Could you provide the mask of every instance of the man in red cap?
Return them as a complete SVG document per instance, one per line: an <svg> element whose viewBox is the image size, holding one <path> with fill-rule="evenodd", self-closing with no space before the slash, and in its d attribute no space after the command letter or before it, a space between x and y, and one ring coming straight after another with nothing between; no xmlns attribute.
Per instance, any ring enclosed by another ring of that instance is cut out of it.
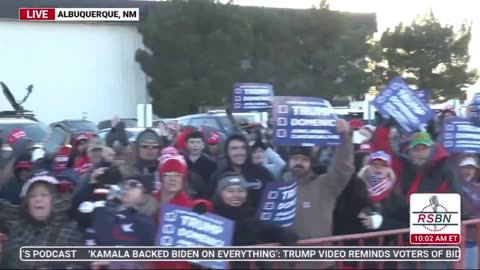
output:
<svg viewBox="0 0 480 270"><path fill-rule="evenodd" d="M31 154L27 153L24 153L18 156L13 164L13 168L7 168L9 169L13 169L13 174L6 184L1 189L0 194L0 198L5 199L15 205L19 205L21 201L20 196L19 196L23 185L33 174L33 165L31 161Z"/></svg>

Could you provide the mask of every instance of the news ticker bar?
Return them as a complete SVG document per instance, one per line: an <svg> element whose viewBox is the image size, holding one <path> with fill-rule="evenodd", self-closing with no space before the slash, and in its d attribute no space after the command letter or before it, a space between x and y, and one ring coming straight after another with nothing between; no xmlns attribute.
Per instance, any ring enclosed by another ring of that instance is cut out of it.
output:
<svg viewBox="0 0 480 270"><path fill-rule="evenodd" d="M21 247L19 256L22 261L339 261L456 261L460 260L461 252L459 247L356 247L352 246L344 247L328 247L321 247Z"/></svg>

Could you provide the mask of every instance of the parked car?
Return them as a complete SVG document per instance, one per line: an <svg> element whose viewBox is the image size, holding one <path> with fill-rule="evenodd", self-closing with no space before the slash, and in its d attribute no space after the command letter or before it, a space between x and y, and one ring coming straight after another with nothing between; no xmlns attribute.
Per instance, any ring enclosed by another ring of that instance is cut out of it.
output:
<svg viewBox="0 0 480 270"><path fill-rule="evenodd" d="M130 142L135 142L138 135L141 132L146 129L142 128L135 127L133 128L126 128L126 130L127 136ZM98 136L104 139L106 138L106 136L110 130L110 128L107 128L97 132L97 136ZM158 132L155 128L154 130L155 130Z"/></svg>
<svg viewBox="0 0 480 270"><path fill-rule="evenodd" d="M82 132L85 132L95 134L98 130L97 126L92 122L87 120L63 120L61 121L52 123L49 127L54 128L58 126L62 126L66 128L70 133L75 134Z"/></svg>
<svg viewBox="0 0 480 270"><path fill-rule="evenodd" d="M233 132L233 127L224 111L212 111L207 113L201 114L189 115L177 118L178 123L184 126L193 126L199 128L203 126L207 126L217 130L227 136ZM262 122L260 118L256 114L258 113L243 113L239 114L235 112L233 115L239 123L245 122L247 123Z"/></svg>
<svg viewBox="0 0 480 270"><path fill-rule="evenodd" d="M4 159L10 157L12 149L7 142L8 137L12 131L16 129L20 129L24 131L29 139L33 141L35 147L41 147L48 137L51 131L49 127L33 118L28 117L12 116L8 117L0 113L0 136L3 142L1 154Z"/></svg>
<svg viewBox="0 0 480 270"><path fill-rule="evenodd" d="M124 122L127 128L135 128L138 126L138 122L136 118L121 118L120 121ZM98 129L101 130L107 129L111 127L111 119L107 119L109 120L104 120L99 122L97 126Z"/></svg>

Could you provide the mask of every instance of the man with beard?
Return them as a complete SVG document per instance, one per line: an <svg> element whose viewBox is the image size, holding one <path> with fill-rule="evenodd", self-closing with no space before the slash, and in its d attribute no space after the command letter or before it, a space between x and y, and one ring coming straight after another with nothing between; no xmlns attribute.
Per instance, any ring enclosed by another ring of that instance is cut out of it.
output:
<svg viewBox="0 0 480 270"><path fill-rule="evenodd" d="M214 199L213 197L217 188L217 184L224 174L230 172L236 172L242 175L247 181L247 185L249 189L248 194L248 202L252 207L257 208L260 202L263 190L267 183L274 181L273 175L264 166L253 164L251 158L252 156L248 141L243 135L235 134L226 139L225 148L226 165L213 174L209 182L209 186L207 190L207 197Z"/></svg>
<svg viewBox="0 0 480 270"><path fill-rule="evenodd" d="M309 147L303 147L299 146L290 148L289 171L284 176L285 181L297 180L297 185L296 217L292 229L299 235L300 239L308 239L332 236L333 213L336 202L341 193L349 182L354 171L353 152L353 146L351 134L349 132L349 123L342 119L338 119L336 123L337 132L344 135L344 142L337 147L333 158L325 174L318 175L312 169L313 148ZM327 263L322 267L317 263L305 262L300 265L300 268L307 269L324 269L331 265Z"/></svg>

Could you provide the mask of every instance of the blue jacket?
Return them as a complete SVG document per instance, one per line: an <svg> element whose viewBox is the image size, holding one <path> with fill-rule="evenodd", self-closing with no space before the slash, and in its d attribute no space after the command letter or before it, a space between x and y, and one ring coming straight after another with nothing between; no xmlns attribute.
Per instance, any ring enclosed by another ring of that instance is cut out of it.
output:
<svg viewBox="0 0 480 270"><path fill-rule="evenodd" d="M128 208L120 210L107 205L106 207L96 207L92 214L92 223L91 227L87 229L85 237L86 241L86 245L113 246L153 246L154 244L155 231L152 217L142 213L138 212L132 208Z"/></svg>

